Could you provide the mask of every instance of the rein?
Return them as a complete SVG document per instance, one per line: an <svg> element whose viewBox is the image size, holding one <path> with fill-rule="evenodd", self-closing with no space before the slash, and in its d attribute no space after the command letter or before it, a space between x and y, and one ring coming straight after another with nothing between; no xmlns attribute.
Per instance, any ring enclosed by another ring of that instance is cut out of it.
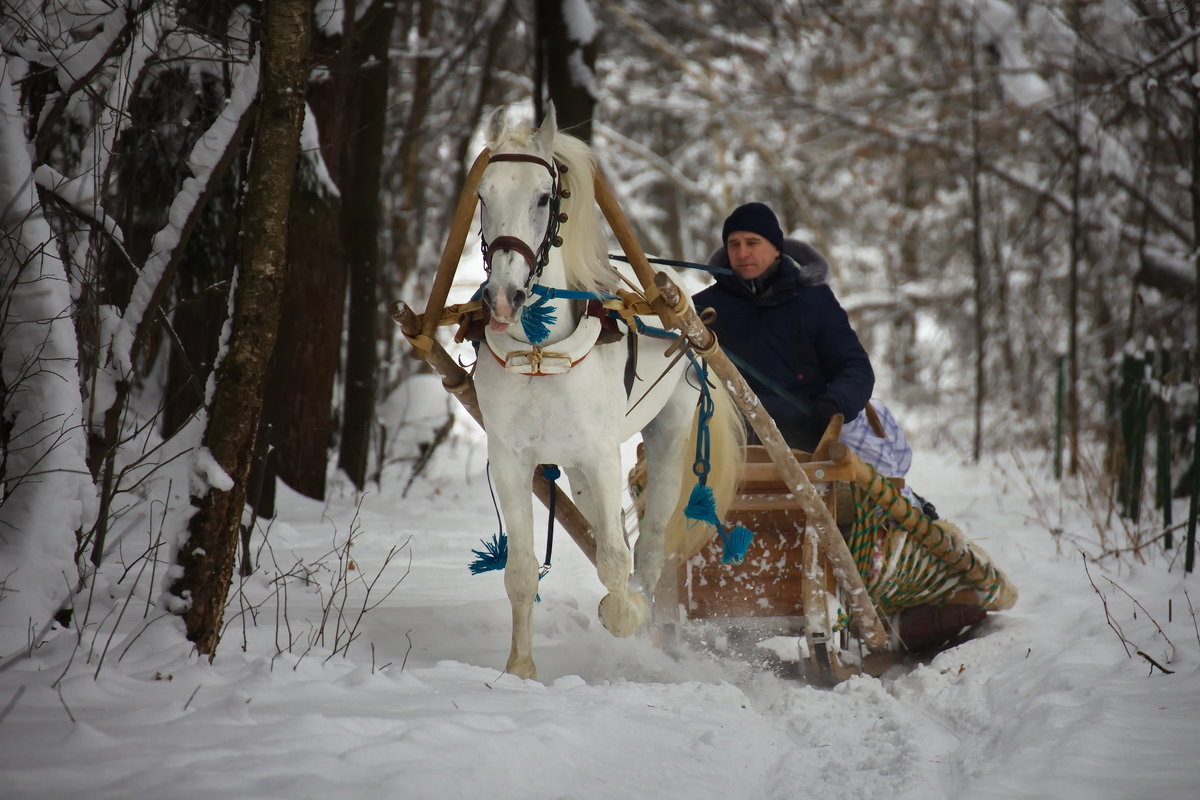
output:
<svg viewBox="0 0 1200 800"><path fill-rule="evenodd" d="M683 268L697 269L716 274L721 274L730 275L734 274L732 268L720 267L716 267L699 263L680 260L651 257L647 257L647 261L651 263ZM609 253L608 258L628 263L632 263L629 257L623 255Z"/></svg>

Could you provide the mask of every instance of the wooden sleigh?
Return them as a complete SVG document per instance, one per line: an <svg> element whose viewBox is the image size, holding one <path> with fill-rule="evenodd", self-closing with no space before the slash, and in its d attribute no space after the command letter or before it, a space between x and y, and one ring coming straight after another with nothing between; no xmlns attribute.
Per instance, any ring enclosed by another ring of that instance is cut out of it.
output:
<svg viewBox="0 0 1200 800"><path fill-rule="evenodd" d="M940 563L943 588L932 601L987 610L1001 610L1015 603L1016 592L984 554L951 525L935 523L912 508L893 484L877 475L832 435L811 455L789 449L769 415L670 277L653 271L600 171L596 170L596 200L642 285L638 313L655 312L666 329L678 331L689 347L706 359L710 373L729 389L738 408L762 444L750 450L739 496L726 517L758 532L742 564L721 564L719 539L667 568L654 597L658 630L687 625L690 620L717 619L761 629L765 620L781 621L784 630L804 634L807 672L824 681L838 681L861 669L871 670L872 657L857 658L857 667L849 666L850 639L881 661L904 646L901 638L888 632L877 598L887 594L869 590L870 568L860 569L837 522L839 487L859 486L870 509L878 508L902 526L905 541L913 541L923 557ZM485 148L469 172L423 316L401 303L394 304L392 315L417 355L439 373L445 387L482 426L482 418L471 377L435 338L437 326L457 321L446 302L474 211L476 189L490 156ZM564 492L543 476L539 469L532 477L533 494L554 511L557 521L595 564L597 547L588 522ZM944 586L957 587L952 598Z"/></svg>
<svg viewBox="0 0 1200 800"><path fill-rule="evenodd" d="M656 607L674 610L674 619L661 624L672 638L698 622L717 627L725 645L749 655L759 642L774 636L798 637L797 667L808 681L829 685L861 672L877 676L908 653L928 651L951 643L992 612L1009 608L1016 601L1016 591L978 546L967 541L952 523L932 520L902 496L903 479L882 477L837 439L842 423L838 416L813 454L794 449L791 453L848 543L872 605L888 630L887 647L864 653L853 648L859 632L841 608L847 607L829 555L764 446L749 446L737 496L724 516L728 528L740 524L756 533L741 563L725 563L723 541L716 535L696 553L677 562L658 587ZM642 478L638 464L631 473L631 491Z"/></svg>

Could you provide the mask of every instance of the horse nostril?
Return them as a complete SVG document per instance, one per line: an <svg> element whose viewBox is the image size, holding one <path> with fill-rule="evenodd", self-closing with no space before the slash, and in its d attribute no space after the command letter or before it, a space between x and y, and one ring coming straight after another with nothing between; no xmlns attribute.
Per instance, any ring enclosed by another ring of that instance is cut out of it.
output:
<svg viewBox="0 0 1200 800"><path fill-rule="evenodd" d="M520 308L524 303L527 298L527 291L519 290L513 293L512 302L514 310Z"/></svg>

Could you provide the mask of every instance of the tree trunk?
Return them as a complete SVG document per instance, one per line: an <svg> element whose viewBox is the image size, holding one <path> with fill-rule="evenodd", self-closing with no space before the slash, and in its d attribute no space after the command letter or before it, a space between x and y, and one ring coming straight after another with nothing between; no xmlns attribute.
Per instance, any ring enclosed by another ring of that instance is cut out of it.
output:
<svg viewBox="0 0 1200 800"><path fill-rule="evenodd" d="M1192 120L1190 150L1191 172L1192 256L1195 272L1196 286L1200 288L1200 95L1193 94L1191 108ZM1197 520L1200 509L1200 401L1198 401L1195 416L1192 422L1191 492L1189 499L1189 520L1185 534L1185 571L1190 573L1195 569ZM1195 311L1195 338L1192 343L1193 369L1200 367L1200 311ZM1194 42L1191 49L1193 57L1189 66L1193 74L1200 68L1200 42ZM1188 21L1193 31L1200 20L1196 4L1193 0L1188 5Z"/></svg>
<svg viewBox="0 0 1200 800"><path fill-rule="evenodd" d="M395 3L375 0L364 14L355 35L360 43L355 49L355 65L358 77L354 84L352 106L356 123L346 137L345 186L353 189L343 192L342 230L349 273L348 345L343 425L339 465L360 490L365 485L376 398L377 346L383 311L379 301L379 234L381 226L380 191L386 121L388 73L388 46L396 9Z"/></svg>
<svg viewBox="0 0 1200 800"><path fill-rule="evenodd" d="M423 130L426 126L434 94L433 78L435 65L433 59L428 57L416 60L412 73L409 108L405 119L396 159L400 177L398 212L395 216L392 227L396 252L393 267L399 287L416 270L420 242L424 239L422 223L425 211L425 168L421 161ZM431 46L433 15L435 9L433 0L419 0L414 14L415 38L418 47L423 49Z"/></svg>
<svg viewBox="0 0 1200 800"><path fill-rule="evenodd" d="M189 537L176 556L183 572L170 591L186 604L183 614L188 635L199 651L213 657L220 638L224 608L231 577L269 360L276 340L286 276L286 228L303 116L312 7L308 0L266 0L263 25L263 67L260 85L260 101L244 208L242 268L238 277L230 347L219 369L217 387L203 444L228 479L193 501L198 508L189 525Z"/></svg>
<svg viewBox="0 0 1200 800"><path fill-rule="evenodd" d="M326 68L327 77L308 86L308 102L319 132L320 153L302 157L293 191L288 237L289 275L284 291L284 308L267 391L264 418L270 427L270 441L262 444L275 448L267 459L265 446L259 446L263 477L260 499L250 498L258 513L269 516L273 513L275 476L305 496L323 500L330 449L335 438L334 383L340 368L347 274L341 228L341 198L322 184L315 168L321 158L332 179L349 193L350 188L343 179L343 137L352 124L347 118L352 43L345 36L313 37L313 65Z"/></svg>
<svg viewBox="0 0 1200 800"><path fill-rule="evenodd" d="M985 363L987 332L986 304L987 300L987 277L983 243L983 217L981 184L983 168L982 142L980 133L981 95L979 68L978 62L980 57L973 27L971 37L971 67L972 101L970 115L970 124L972 147L972 159L969 176L972 222L971 229L971 251L974 276L974 313L975 375L973 459L977 464L982 456L984 401L987 390Z"/></svg>
<svg viewBox="0 0 1200 800"><path fill-rule="evenodd" d="M536 9L537 16L538 62L536 69L538 80L535 97L535 124L545 116L541 101L544 95L554 102L559 129L590 143L592 134L592 118L596 102L594 81L590 79L594 70L597 48L592 31L574 30L569 26L565 10L566 0L537 0ZM577 26L590 20L590 12L586 15L576 14L572 20ZM580 8L587 9L586 3L577 3Z"/></svg>
<svg viewBox="0 0 1200 800"><path fill-rule="evenodd" d="M1070 455L1069 475L1076 476L1079 472L1081 459L1079 439L1080 429L1078 388L1080 374L1079 333L1079 284L1080 250L1082 233L1080 216L1082 155L1081 128L1082 103L1080 81L1079 44L1077 39L1072 72L1072 141L1069 261L1067 308L1068 337L1066 403L1066 424ZM1075 30L1082 32L1078 5L1072 7L1072 21Z"/></svg>

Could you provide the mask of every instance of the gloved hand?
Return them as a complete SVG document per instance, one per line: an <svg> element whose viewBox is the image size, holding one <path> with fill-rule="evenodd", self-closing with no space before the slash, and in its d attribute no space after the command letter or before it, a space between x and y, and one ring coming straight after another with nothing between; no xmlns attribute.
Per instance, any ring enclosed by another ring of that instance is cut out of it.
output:
<svg viewBox="0 0 1200 800"><path fill-rule="evenodd" d="M813 401L812 406L811 417L814 424L818 426L823 431L834 414L841 413L836 405L830 398L822 396Z"/></svg>

